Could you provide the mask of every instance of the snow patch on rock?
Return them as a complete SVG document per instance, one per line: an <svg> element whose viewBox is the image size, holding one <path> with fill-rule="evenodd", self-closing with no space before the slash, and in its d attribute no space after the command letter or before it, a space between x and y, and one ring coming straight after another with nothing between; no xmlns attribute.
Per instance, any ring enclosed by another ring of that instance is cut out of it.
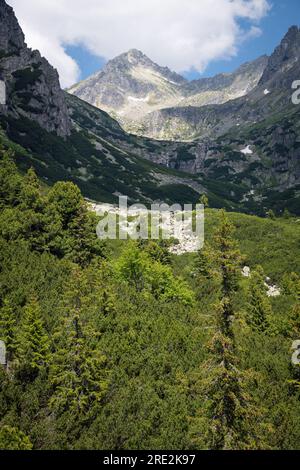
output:
<svg viewBox="0 0 300 470"><path fill-rule="evenodd" d="M247 147L241 150L241 153L245 155L252 155L253 153L253 152L250 147L250 145L247 145Z"/></svg>
<svg viewBox="0 0 300 470"><path fill-rule="evenodd" d="M131 96L129 96L126 98L130 101L137 102L148 102L149 100L149 96L143 98L139 98Z"/></svg>

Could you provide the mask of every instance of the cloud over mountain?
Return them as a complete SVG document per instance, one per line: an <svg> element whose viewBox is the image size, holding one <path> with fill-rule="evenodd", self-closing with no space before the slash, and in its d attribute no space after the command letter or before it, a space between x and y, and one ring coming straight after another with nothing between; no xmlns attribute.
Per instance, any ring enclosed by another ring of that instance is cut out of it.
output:
<svg viewBox="0 0 300 470"><path fill-rule="evenodd" d="M15 10L26 36L26 41L30 47L39 48L51 63L59 70L62 86L69 86L78 80L80 73L78 65L65 51L66 45L82 45L96 55L109 59L130 48L138 48L157 62L168 66L178 72L186 71L192 68L202 72L211 61L236 55L241 40L258 35L260 31L258 25L259 21L266 15L270 7L268 0L123 0L25 0L7 0ZM247 23L247 27L241 28L239 19L244 20L243 24Z"/></svg>

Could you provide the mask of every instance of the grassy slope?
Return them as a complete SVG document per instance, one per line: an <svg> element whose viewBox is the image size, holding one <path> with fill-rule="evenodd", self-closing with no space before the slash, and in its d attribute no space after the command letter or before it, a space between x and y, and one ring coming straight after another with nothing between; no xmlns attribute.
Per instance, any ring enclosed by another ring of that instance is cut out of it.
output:
<svg viewBox="0 0 300 470"><path fill-rule="evenodd" d="M283 275L294 272L300 273L300 221L295 218L286 219L282 218L277 218L273 220L239 213L228 213L229 218L236 228L235 237L238 242L241 251L245 258L245 264L252 268L259 264L264 268L266 275L270 277L272 282L276 283L281 281ZM188 279L193 268L195 258L197 254L191 253L180 256L172 255L174 268L177 275L186 277ZM205 216L205 238L207 242L212 242L213 235L220 221L220 211L215 209L207 209ZM126 242L117 240L108 242L113 257L117 258L120 254Z"/></svg>
<svg viewBox="0 0 300 470"><path fill-rule="evenodd" d="M300 273L300 220L294 218L288 219L277 219L273 220L237 213L229 213L230 219L236 227L236 231L235 236L239 243L240 249L246 257L245 265L246 264L253 268L257 264L262 265L266 273L274 282L279 281L285 273L297 272ZM205 226L206 240L211 241L212 235L218 224L220 213L218 210L206 210ZM182 274L183 270L189 271L193 262L195 255L191 254L187 254L180 257L174 257L174 262L177 272Z"/></svg>
<svg viewBox="0 0 300 470"><path fill-rule="evenodd" d="M74 132L66 141L52 134L47 133L36 124L23 118L18 120L7 118L2 118L0 124L5 131L0 134L0 140L5 146L13 149L16 154L17 162L22 171L34 166L40 178L50 184L60 180L71 180L79 186L85 196L102 202L118 202L117 193L127 194L132 202L145 202L155 199L174 201L178 192L183 202L196 202L199 198L199 194L191 188L183 184L189 179L188 175L175 172L169 173L167 169L158 166L144 159L123 151L113 145L105 139L92 138L87 132ZM181 179L182 184L167 185L161 185L154 179L153 174L168 175ZM99 144L98 148L95 147L94 142Z"/></svg>
<svg viewBox="0 0 300 470"><path fill-rule="evenodd" d="M24 118L16 119L9 117L0 116L0 142L15 152L18 166L23 171L33 166L42 181L50 185L59 180L71 180L79 186L85 196L96 201L118 203L118 193L128 195L130 202L141 202L147 204L152 201L158 200L169 203L197 203L199 198L199 177L164 167L151 162L134 153L131 149L137 149L155 152L158 143L128 135L105 113L86 104L81 105L80 100L76 99L76 105L72 109L72 116L77 129L66 141L54 134L48 133L35 123ZM225 207L232 210L240 210L239 205L227 198L222 185L215 185L210 189L207 184L208 194L214 207Z"/></svg>

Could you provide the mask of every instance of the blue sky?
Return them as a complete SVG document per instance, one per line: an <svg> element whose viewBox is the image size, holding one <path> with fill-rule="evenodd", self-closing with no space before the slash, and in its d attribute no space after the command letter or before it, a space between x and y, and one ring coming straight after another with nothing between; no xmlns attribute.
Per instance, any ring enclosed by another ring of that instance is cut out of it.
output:
<svg viewBox="0 0 300 470"><path fill-rule="evenodd" d="M266 54L270 55L286 33L289 27L295 24L300 25L300 0L287 0L285 1L273 0L272 4L272 8L265 18L261 20L259 25L262 32L261 36L249 39L239 47L238 56L225 60L212 61L203 74L199 74L196 70L181 74L190 79L196 79L202 77L212 76L224 72L230 72L234 70L244 63L255 59L260 56ZM67 46L66 51L77 63L81 69L80 79L84 79L103 68L107 60L89 52L87 48L80 46ZM238 21L243 26L248 26L247 21Z"/></svg>
<svg viewBox="0 0 300 470"><path fill-rule="evenodd" d="M134 48L139 49L155 62L185 75L188 79L214 75L221 72L230 72L246 61L252 60L263 54L270 54L278 44L290 26L300 22L300 0L96 0L6 0L13 7L25 34L28 45L39 50L59 71L62 86L67 87L101 69L107 61L122 53Z"/></svg>
<svg viewBox="0 0 300 470"><path fill-rule="evenodd" d="M228 61L219 61L211 63L205 72L203 76L212 76L222 72L228 72L232 71L245 62L250 61L264 54L270 55L286 33L291 25L300 25L300 0L273 0L271 10L265 18L261 20L260 27L262 31L262 35L256 38L250 39L239 48L238 56ZM188 74L188 78L197 78L200 74Z"/></svg>

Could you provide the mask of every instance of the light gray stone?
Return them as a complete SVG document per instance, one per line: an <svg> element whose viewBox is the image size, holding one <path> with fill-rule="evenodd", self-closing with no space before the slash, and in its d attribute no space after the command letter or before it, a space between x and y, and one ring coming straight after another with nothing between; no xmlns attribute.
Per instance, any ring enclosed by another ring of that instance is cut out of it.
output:
<svg viewBox="0 0 300 470"><path fill-rule="evenodd" d="M2 80L0 80L0 105L5 105L6 103L6 86L4 81Z"/></svg>
<svg viewBox="0 0 300 470"><path fill-rule="evenodd" d="M6 365L6 347L4 341L0 340L0 365Z"/></svg>

